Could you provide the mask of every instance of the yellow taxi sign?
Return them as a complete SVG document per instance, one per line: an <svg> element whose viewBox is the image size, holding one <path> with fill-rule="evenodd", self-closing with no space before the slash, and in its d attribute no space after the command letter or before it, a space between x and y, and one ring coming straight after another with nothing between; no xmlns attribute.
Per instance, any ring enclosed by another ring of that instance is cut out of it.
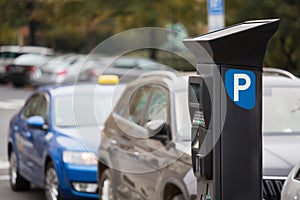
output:
<svg viewBox="0 0 300 200"><path fill-rule="evenodd" d="M102 75L100 76L99 76L98 80L98 84L105 85L114 85L119 83L119 77L116 75Z"/></svg>

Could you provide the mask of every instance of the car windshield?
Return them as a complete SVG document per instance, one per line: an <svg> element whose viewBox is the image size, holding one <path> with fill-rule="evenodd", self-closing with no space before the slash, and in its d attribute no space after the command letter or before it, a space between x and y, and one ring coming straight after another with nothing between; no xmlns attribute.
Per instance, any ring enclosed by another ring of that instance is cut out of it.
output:
<svg viewBox="0 0 300 200"><path fill-rule="evenodd" d="M132 68L137 67L138 64L136 59L124 58L120 58L114 62L113 65L116 68Z"/></svg>
<svg viewBox="0 0 300 200"><path fill-rule="evenodd" d="M103 95L98 94L94 96L88 95L77 96L74 100L72 95L68 96L59 96L55 98L54 103L54 117L55 125L61 127L87 126L103 125L105 121L110 113L112 109L112 95L107 94ZM90 104L94 102L94 106L85 106Z"/></svg>
<svg viewBox="0 0 300 200"><path fill-rule="evenodd" d="M0 52L0 59L13 58L15 58L19 56L20 54L21 56L21 53L9 52Z"/></svg>
<svg viewBox="0 0 300 200"><path fill-rule="evenodd" d="M151 70L160 69L160 65L163 65L158 63L157 63L151 60L149 60L141 58L130 58L122 57L124 58L120 58L114 62L112 63L113 67L118 68L125 68L130 69L138 67L139 68L146 70Z"/></svg>
<svg viewBox="0 0 300 200"><path fill-rule="evenodd" d="M299 124L300 116L300 88L298 87L286 88L288 87L266 87L263 91L263 133L274 132L288 132L286 133L295 132L300 132L300 122Z"/></svg>

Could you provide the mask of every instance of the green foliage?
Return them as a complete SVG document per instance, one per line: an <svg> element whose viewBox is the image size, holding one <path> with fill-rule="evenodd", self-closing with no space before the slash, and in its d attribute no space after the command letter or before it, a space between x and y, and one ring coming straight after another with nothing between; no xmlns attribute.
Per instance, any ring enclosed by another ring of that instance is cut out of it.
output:
<svg viewBox="0 0 300 200"><path fill-rule="evenodd" d="M227 19L229 23L234 23L246 20L252 19L275 18L280 18L280 23L278 31L271 40L268 47L266 55L265 64L267 66L277 67L286 69L299 75L300 69L300 39L299 35L300 31L300 15L298 14L300 10L300 1L294 0L259 0L245 1L231 0L231 2L239 3L238 8L239 6L238 12L235 10ZM229 7L227 10L227 16L229 16L230 9Z"/></svg>
<svg viewBox="0 0 300 200"><path fill-rule="evenodd" d="M0 26L0 44L16 44L18 40L18 29L27 25L30 29L30 34L25 41L26 44L36 44L54 47L58 50L87 52L106 38L113 34L133 28L154 26L157 27L166 27L169 23L179 22L184 24L190 36L202 34L206 32L207 11L206 4L206 0L121 0L9 0L0 0L0 17L1 21ZM270 42L267 51L265 62L266 66L282 67L300 75L300 37L298 37L300 30L300 1L296 0L253 0L249 1L241 0L225 0L226 24L229 25L246 20L268 18L281 18L280 28Z"/></svg>
<svg viewBox="0 0 300 200"><path fill-rule="evenodd" d="M180 22L186 26L191 35L199 34L203 29L206 19L206 9L205 0L190 0L186 1L180 0L129 0L125 1L119 0L90 0L86 1L82 0L0 0L0 17L2 22L1 26L0 43L4 44L7 43L16 44L16 38L9 40L13 37L7 37L7 27L17 33L18 28L24 26L29 26L30 30L30 36L26 39L26 44L35 44L58 47L61 46L62 39L71 40L65 42L64 49L72 50L72 48L83 51L88 51L102 40L109 35L133 28L154 26L165 27L169 23L176 21ZM73 37L81 41L76 41L74 45L69 45Z"/></svg>
<svg viewBox="0 0 300 200"><path fill-rule="evenodd" d="M10 28L12 27L7 26L7 24L1 24L0 27L0 45L1 43L6 44L8 44L12 42L12 41L17 42L17 34L14 29Z"/></svg>

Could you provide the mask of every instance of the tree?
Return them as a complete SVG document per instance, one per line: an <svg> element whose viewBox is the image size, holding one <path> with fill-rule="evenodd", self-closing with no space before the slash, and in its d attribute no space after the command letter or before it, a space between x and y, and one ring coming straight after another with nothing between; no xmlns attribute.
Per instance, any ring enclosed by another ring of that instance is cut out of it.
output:
<svg viewBox="0 0 300 200"><path fill-rule="evenodd" d="M6 32L9 30L17 31L20 27L28 26L30 34L24 44L36 44L49 46L53 46L65 51L88 51L101 41L98 39L104 39L110 35L133 28L144 27L164 27L172 21L177 21L185 25L190 35L196 35L203 33L206 21L206 0L190 0L186 1L180 0L143 0L145 1L133 0L124 1L114 0L109 1L101 0L88 0L90 1L79 0L0 0L0 6L1 10L0 15L2 23L0 26L6 28L7 31L1 30L0 36L4 38L9 38ZM10 43L15 43L15 39ZM9 41L9 39L4 40Z"/></svg>
<svg viewBox="0 0 300 200"><path fill-rule="evenodd" d="M234 14L227 18L229 23L235 23L241 21L252 19L276 18L280 18L280 23L279 28L277 32L271 40L266 54L265 63L266 66L278 67L283 68L289 71L299 74L300 70L300 39L299 35L300 29L300 16L298 15L300 8L300 2L295 0L276 0L278 1L270 0L257 0L247 1L233 0L238 3L239 11L230 14ZM229 10L230 8L226 9Z"/></svg>
<svg viewBox="0 0 300 200"><path fill-rule="evenodd" d="M1 12L0 15L1 21L5 22L6 25L16 30L21 27L28 26L29 31L29 35L27 44L33 45L37 45L36 37L36 33L39 28L45 26L47 22L46 18L48 17L48 5L47 1L37 0L26 0L22 1L14 0L1 0L0 3Z"/></svg>
<svg viewBox="0 0 300 200"><path fill-rule="evenodd" d="M55 17L57 21L56 25L62 29L74 30L73 31L75 34L81 32L86 40L86 45L85 50L90 51L98 42L96 37L100 34L104 34L111 31L111 24L109 17L110 11L102 9L102 5L100 1L96 0L82 1L76 1L66 0L64 1L57 1L55 5L56 9Z"/></svg>
<svg viewBox="0 0 300 200"><path fill-rule="evenodd" d="M138 0L116 1L118 0L110 1L100 0L103 6L102 9L110 10L110 17L114 19L114 31L115 33L130 29L130 28L147 27L166 27L166 25L171 23L175 21L179 22L185 25L189 31L191 35L199 34L203 29L199 31L199 27L203 28L202 24L206 22L206 7L205 0L191 0L187 1L179 0L144 0L142 1ZM150 57L156 60L157 56L157 50L153 49L150 49ZM155 40L155 35L152 35L153 40Z"/></svg>

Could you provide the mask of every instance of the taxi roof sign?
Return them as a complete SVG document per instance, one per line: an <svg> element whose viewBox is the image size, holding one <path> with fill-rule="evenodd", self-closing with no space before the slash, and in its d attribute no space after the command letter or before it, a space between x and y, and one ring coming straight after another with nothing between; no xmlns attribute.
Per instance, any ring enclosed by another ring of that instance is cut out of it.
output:
<svg viewBox="0 0 300 200"><path fill-rule="evenodd" d="M99 76L98 80L98 84L103 85L114 85L119 84L120 81L118 76L116 75L103 75Z"/></svg>

